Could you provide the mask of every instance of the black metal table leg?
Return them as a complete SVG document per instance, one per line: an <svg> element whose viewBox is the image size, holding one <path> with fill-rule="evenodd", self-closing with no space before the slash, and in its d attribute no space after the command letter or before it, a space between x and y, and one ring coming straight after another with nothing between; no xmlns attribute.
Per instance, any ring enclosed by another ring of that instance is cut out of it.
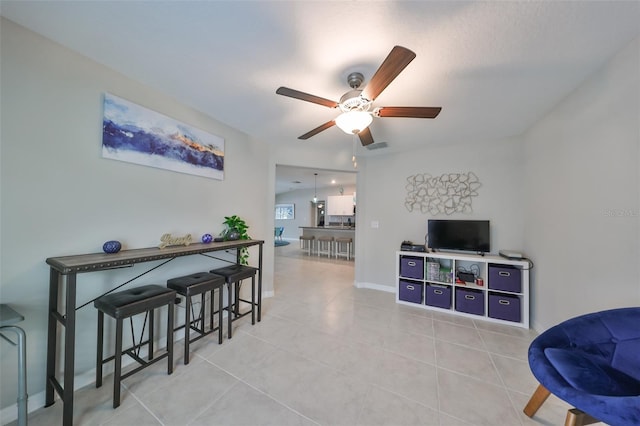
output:
<svg viewBox="0 0 640 426"><path fill-rule="evenodd" d="M262 263L263 245L259 244L258 277L258 308L257 321L260 322L261 320L262 292L262 269L263 271Z"/></svg>
<svg viewBox="0 0 640 426"><path fill-rule="evenodd" d="M51 406L54 402L54 386L52 380L55 379L56 352L57 340L57 320L53 312L57 312L59 282L60 274L52 268L50 270L49 295L48 324L47 358L46 385L46 390L45 407Z"/></svg>
<svg viewBox="0 0 640 426"><path fill-rule="evenodd" d="M75 348L76 290L76 273L67 275L65 318L65 350L64 369L63 408L63 426L72 426L73 422L73 402L74 382L75 368L74 370Z"/></svg>

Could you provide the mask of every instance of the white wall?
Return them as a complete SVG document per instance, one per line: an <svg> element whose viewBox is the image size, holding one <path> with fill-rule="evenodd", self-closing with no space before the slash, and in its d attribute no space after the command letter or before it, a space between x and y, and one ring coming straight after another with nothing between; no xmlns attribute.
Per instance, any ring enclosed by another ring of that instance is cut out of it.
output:
<svg viewBox="0 0 640 426"><path fill-rule="evenodd" d="M476 141L445 147L427 148L409 153L371 157L359 162L360 172L357 185L358 217L356 256L356 280L359 284L376 288L391 289L395 288L395 253L404 239L420 243L424 243L428 218L475 219L487 219L491 221L491 237L492 253L505 248L522 250L523 246L523 198L522 175L523 159L521 142L517 139L491 143ZM429 173L433 176L439 176L445 173L464 173L474 171L482 184L478 191L479 195L473 199L473 213L433 216L416 211L409 212L405 207L407 177L417 174ZM373 228L371 222L378 222L379 228Z"/></svg>
<svg viewBox="0 0 640 426"><path fill-rule="evenodd" d="M190 233L197 239L206 232L220 233L225 215L238 214L248 222L252 237L266 240L264 284L267 292L272 289L273 271L272 216L265 215L273 206L273 179L268 182L268 150L262 144L231 128L160 93L55 44L2 18L1 29L1 142L1 301L13 306L27 318L20 324L27 333L28 365L28 387L31 408L41 405L45 379L48 279L47 257L95 252L100 252L104 240L119 239L128 249L155 246L164 232L180 235ZM221 136L225 139L225 179L219 181L101 158L102 98L104 92L112 93L199 128ZM77 311L76 370L80 375L94 368L96 339L96 311L91 304ZM78 302L83 303L151 267L155 262L117 271L82 274L78 277ZM164 284L168 278L217 266L207 258L199 256L178 259L137 281L134 285L153 283ZM1 407L16 406L16 350L3 342L0 346L1 394ZM250 261L257 262L257 249L253 249ZM182 319L183 309L176 312Z"/></svg>
<svg viewBox="0 0 640 426"><path fill-rule="evenodd" d="M639 244L640 207L639 203L640 85L640 41L636 39L603 68L563 101L525 135L526 170L525 179L525 245L527 253L535 253L536 266L533 271L532 322L537 329L544 329L570 317L589 312L618 307L640 305Z"/></svg>

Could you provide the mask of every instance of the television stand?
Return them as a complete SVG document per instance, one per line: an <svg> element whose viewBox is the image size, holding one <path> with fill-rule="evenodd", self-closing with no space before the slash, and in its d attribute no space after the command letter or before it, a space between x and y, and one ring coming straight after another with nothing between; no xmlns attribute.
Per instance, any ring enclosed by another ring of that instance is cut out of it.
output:
<svg viewBox="0 0 640 426"><path fill-rule="evenodd" d="M529 275L530 263L526 260L507 259L483 253L475 254L466 254L433 252L429 253L398 251L396 255L396 303L442 312L465 317L529 329ZM473 282L467 282L457 279L456 271L473 271Z"/></svg>

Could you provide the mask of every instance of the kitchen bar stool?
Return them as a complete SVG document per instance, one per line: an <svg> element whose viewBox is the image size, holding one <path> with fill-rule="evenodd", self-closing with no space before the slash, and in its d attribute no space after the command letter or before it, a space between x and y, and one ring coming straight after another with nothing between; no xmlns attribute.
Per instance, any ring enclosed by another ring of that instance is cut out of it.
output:
<svg viewBox="0 0 640 426"><path fill-rule="evenodd" d="M332 254L333 249L334 237L330 236L319 236L317 240L318 240L317 249L316 251L318 256L322 254L326 254L330 258Z"/></svg>
<svg viewBox="0 0 640 426"><path fill-rule="evenodd" d="M0 336L16 347L17 344L1 333L5 331L12 331L16 333L18 340L17 346L18 348L18 395L17 399L18 415L18 426L27 426L27 405L28 403L26 371L26 335L23 328L13 325L24 320L24 317L9 306L5 304L0 304Z"/></svg>
<svg viewBox="0 0 640 426"><path fill-rule="evenodd" d="M340 256L346 257L349 261L351 258L352 244L353 240L352 238L344 237L336 237L334 245L334 253L336 260ZM344 246L345 250L341 250Z"/></svg>
<svg viewBox="0 0 640 426"><path fill-rule="evenodd" d="M167 287L174 290L179 294L186 297L185 312L185 324L174 329L174 331L184 327L185 332L184 365L188 364L190 356L189 345L193 342L218 329L218 343L222 344L222 332L223 288L225 284L225 277L207 272L200 272L167 280ZM205 294L210 291L210 314L209 318L210 322L209 331L205 331ZM218 327L214 329L214 294L216 289L218 289ZM200 295L200 311L198 316L196 317L193 307L193 302L192 297ZM191 329L198 333L195 337L191 338Z"/></svg>
<svg viewBox="0 0 640 426"><path fill-rule="evenodd" d="M225 279L228 289L228 301L227 308L228 318L228 338L232 339L232 322L250 313L251 313L252 326L255 322L255 294L256 288L255 283L255 279L258 269L249 266L238 264L234 264L229 266L216 269L210 271L211 273L225 277ZM241 281L251 277L251 302L240 298L240 287ZM246 303L250 303L251 310L240 314L239 305L241 301Z"/></svg>
<svg viewBox="0 0 640 426"><path fill-rule="evenodd" d="M120 385L122 380L164 358L168 358L168 375L173 373L173 328L176 291L159 285L146 285L139 287L115 293L108 294L95 300L94 305L98 310L98 336L96 364L96 387L102 387L102 378L103 364L115 360L114 377L113 409L120 405ZM154 310L164 306L168 306L167 333L167 346L165 352L154 358ZM133 329L132 316L145 313L145 320L140 337L140 342L136 343L133 335L133 346L123 351L123 319L129 318ZM103 359L104 313L116 319L116 329L115 352L113 356ZM123 354L127 354L141 365L125 374L121 373ZM139 356L141 347L148 343L148 362ZM147 318L148 318L148 341L142 341Z"/></svg>
<svg viewBox="0 0 640 426"><path fill-rule="evenodd" d="M309 257L312 253L314 245L315 240L315 236L307 236L303 235L299 237L300 241L300 248L303 249L308 249L308 253Z"/></svg>

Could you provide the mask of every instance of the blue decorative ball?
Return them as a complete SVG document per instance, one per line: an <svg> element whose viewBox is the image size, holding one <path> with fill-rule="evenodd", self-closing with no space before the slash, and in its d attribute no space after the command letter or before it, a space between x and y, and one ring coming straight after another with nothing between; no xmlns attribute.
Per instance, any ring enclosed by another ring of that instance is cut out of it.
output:
<svg viewBox="0 0 640 426"><path fill-rule="evenodd" d="M121 244L119 241L111 240L113 241L108 241L104 243L103 247L103 251L106 253L111 254L119 252L121 249Z"/></svg>
<svg viewBox="0 0 640 426"><path fill-rule="evenodd" d="M213 240L213 238L211 234L205 233L207 234L202 235L202 237L201 239L203 243L211 243Z"/></svg>

